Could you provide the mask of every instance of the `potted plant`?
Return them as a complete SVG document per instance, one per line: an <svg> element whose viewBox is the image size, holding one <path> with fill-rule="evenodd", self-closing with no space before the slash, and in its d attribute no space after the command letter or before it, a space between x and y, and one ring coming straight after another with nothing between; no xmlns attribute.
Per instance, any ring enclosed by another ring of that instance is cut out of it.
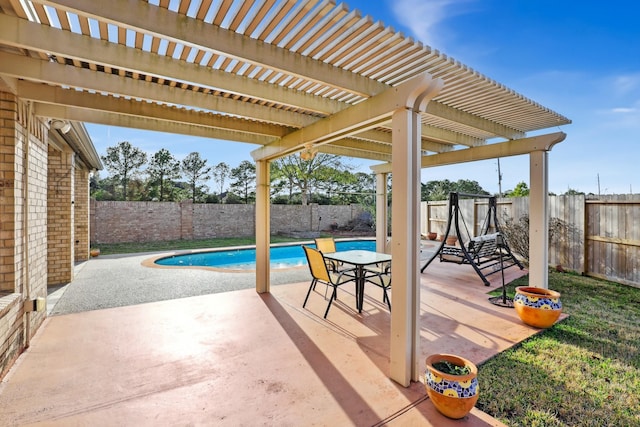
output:
<svg viewBox="0 0 640 427"><path fill-rule="evenodd" d="M516 292L514 298L514 306L518 315L523 322L531 326L539 328L547 328L553 325L559 317L562 311L561 294L556 291L542 288L521 286L516 288Z"/></svg>
<svg viewBox="0 0 640 427"><path fill-rule="evenodd" d="M100 255L100 249L98 248L92 248L90 251L90 256L92 257L96 257Z"/></svg>
<svg viewBox="0 0 640 427"><path fill-rule="evenodd" d="M460 356L448 354L433 354L426 358L425 386L428 396L438 411L447 417L454 419L463 418L475 405L479 396L479 390L477 378L477 366L470 361Z"/></svg>
<svg viewBox="0 0 640 427"><path fill-rule="evenodd" d="M435 240L437 236L437 233L435 232L430 232L427 234L427 238L430 240Z"/></svg>

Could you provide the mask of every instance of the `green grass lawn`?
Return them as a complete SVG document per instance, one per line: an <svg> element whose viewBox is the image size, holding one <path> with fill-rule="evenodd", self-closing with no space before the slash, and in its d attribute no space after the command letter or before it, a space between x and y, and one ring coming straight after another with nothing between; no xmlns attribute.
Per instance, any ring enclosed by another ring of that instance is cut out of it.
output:
<svg viewBox="0 0 640 427"><path fill-rule="evenodd" d="M640 289L569 273L559 273L554 271L549 274L549 287L562 293L563 310L569 317L543 332L500 354L479 367L480 396L477 407L510 426L534 427L539 426L640 426ZM528 286L528 277L524 276L508 286L508 295L513 296L515 286Z"/></svg>

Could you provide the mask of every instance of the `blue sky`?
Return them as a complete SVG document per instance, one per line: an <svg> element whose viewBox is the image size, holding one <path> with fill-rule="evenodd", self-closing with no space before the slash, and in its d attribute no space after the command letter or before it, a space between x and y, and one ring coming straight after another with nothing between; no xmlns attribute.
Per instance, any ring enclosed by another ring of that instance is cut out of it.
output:
<svg viewBox="0 0 640 427"><path fill-rule="evenodd" d="M640 7L632 0L615 0L604 3L573 0L506 1L502 0L348 0L349 6L448 55L521 94L571 119L573 123L560 128L568 137L549 152L549 190L559 194L571 189L598 194L640 193L640 174L637 170L640 159L640 27L637 23ZM249 153L257 146L229 142L87 124L87 128L99 154L103 155L108 147L125 140L151 154L164 147L179 159L197 150L212 166L222 161L235 168L242 160L252 160ZM498 192L497 160L490 160L423 170L422 181L470 179L478 181L486 191ZM502 191L512 189L520 181L528 182L528 155L501 159ZM350 161L353 167L368 171L369 162L355 159ZM545 133L558 131L550 128Z"/></svg>

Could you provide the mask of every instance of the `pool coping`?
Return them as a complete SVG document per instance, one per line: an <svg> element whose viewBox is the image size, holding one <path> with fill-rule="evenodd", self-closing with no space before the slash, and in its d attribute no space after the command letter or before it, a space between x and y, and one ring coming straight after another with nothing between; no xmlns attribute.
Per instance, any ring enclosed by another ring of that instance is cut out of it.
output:
<svg viewBox="0 0 640 427"><path fill-rule="evenodd" d="M256 249L256 245L242 245L240 246L231 246L216 248L208 248L170 252L158 254L141 262L142 266L150 268L169 269L199 269L218 272L229 273L255 273L256 269L241 269L225 268L206 266L186 266L179 265L175 266L155 264L157 260L170 257L208 252L218 252L234 250ZM315 244L315 240L306 240L308 241L291 242L287 242L271 244L269 248L288 246L293 246L309 244ZM335 239L336 242L347 241L375 241L375 238L367 237L347 237ZM309 268L305 265L303 266L276 268L271 268L272 271L293 271Z"/></svg>

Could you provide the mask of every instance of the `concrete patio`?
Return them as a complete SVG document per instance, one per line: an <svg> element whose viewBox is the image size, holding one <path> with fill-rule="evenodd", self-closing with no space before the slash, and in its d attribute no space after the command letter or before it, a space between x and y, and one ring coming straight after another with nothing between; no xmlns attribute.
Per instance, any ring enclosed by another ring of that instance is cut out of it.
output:
<svg viewBox="0 0 640 427"><path fill-rule="evenodd" d="M29 347L0 384L0 426L136 425L297 426L303 425L366 426L468 426L503 425L475 408L464 420L452 421L440 415L427 398L422 382L403 388L388 378L390 317L379 288L367 287L363 313L357 314L352 286L343 286L326 320L322 318L326 303L321 285L303 310L302 305L309 281L273 286L270 294L257 294L253 288L48 317ZM433 352L455 353L480 363L537 332L521 323L514 310L493 305L488 301L487 290L471 267L435 261L421 276L421 346L424 357ZM90 260L75 280L89 280L98 285L107 276L81 277L105 259ZM526 273L513 267L504 273L508 282ZM493 287L500 286L500 274L489 276ZM145 269L136 262L136 269Z"/></svg>

